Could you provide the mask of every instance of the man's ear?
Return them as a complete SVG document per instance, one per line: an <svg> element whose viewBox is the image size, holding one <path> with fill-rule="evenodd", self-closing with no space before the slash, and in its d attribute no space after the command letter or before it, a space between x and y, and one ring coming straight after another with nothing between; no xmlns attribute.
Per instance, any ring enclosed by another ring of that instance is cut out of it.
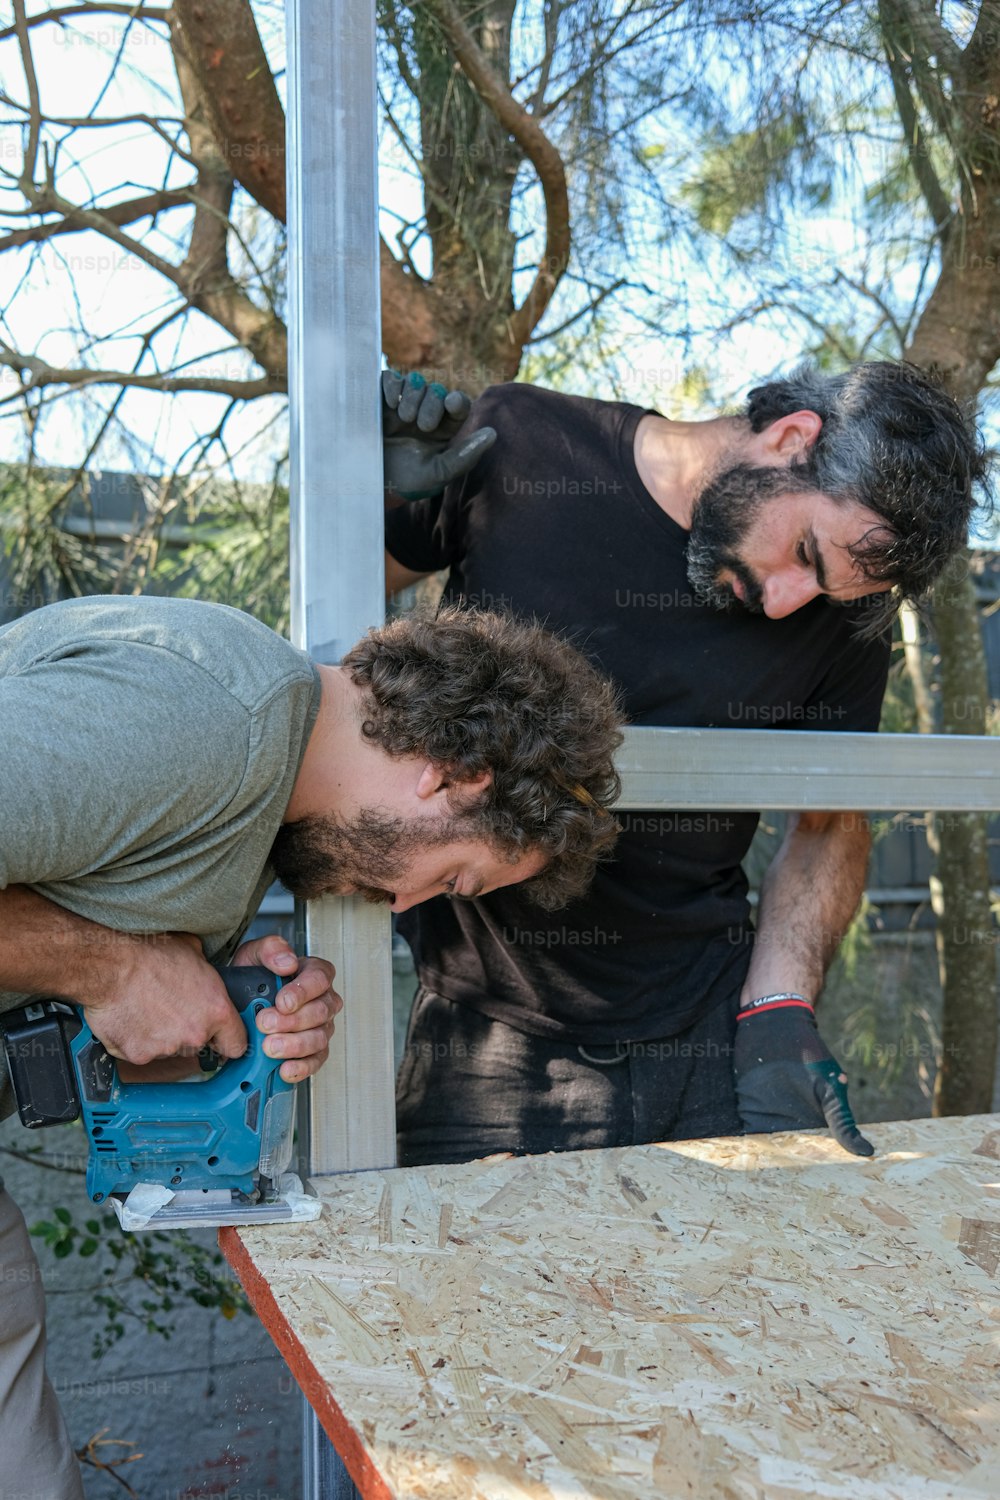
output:
<svg viewBox="0 0 1000 1500"><path fill-rule="evenodd" d="M492 775L488 770L475 777L467 779L458 779L448 768L439 766L428 760L421 771L416 788L417 797L425 801L441 792L446 792L461 788L471 802L491 785Z"/></svg>
<svg viewBox="0 0 1000 1500"><path fill-rule="evenodd" d="M785 466L804 461L809 450L815 442L822 428L822 418L814 411L802 410L787 415L774 421L755 436L762 452L764 464L776 467Z"/></svg>

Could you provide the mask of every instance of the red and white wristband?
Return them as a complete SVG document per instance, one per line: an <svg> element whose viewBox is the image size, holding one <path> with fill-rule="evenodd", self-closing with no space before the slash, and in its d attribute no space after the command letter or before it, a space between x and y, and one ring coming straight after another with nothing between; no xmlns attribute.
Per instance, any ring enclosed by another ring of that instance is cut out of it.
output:
<svg viewBox="0 0 1000 1500"><path fill-rule="evenodd" d="M815 1014L813 1003L807 998L795 992L781 992L758 997L750 1001L738 1012L737 1022L752 1016L784 1008L807 1009L811 1014Z"/></svg>

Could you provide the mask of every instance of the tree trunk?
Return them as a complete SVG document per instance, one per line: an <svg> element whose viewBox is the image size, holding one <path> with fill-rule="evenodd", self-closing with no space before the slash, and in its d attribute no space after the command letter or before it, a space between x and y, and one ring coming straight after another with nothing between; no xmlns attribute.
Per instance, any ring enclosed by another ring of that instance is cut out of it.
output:
<svg viewBox="0 0 1000 1500"><path fill-rule="evenodd" d="M953 813L938 814L936 822L940 900L936 938L943 995L942 1058L935 1085L934 1114L939 1115L987 1112L991 1108L996 1057L997 1015L995 929L990 900L988 820L984 815ZM985 734L988 691L982 633L966 554L954 562L934 592L933 621L940 654L941 726L944 733Z"/></svg>
<svg viewBox="0 0 1000 1500"><path fill-rule="evenodd" d="M987 816L946 812L935 819L932 847L937 856L936 939L943 997L941 1063L935 1085L934 1114L941 1115L988 1112L992 1106L998 1030L995 925L991 907ZM968 553L963 549L934 589L932 619L940 660L940 730L947 734L984 734L989 693L981 626L970 573ZM954 314L962 285L970 282L968 274L946 257L939 282L919 324L907 356L949 375L952 391L962 399L969 385L976 391L1000 353L1000 314L994 310L992 346L987 346L975 314L946 320L940 315L946 306ZM967 362L958 364L964 332L971 347ZM945 370L930 351L948 355ZM969 286L971 308L976 308L976 285Z"/></svg>
<svg viewBox="0 0 1000 1500"><path fill-rule="evenodd" d="M987 0L961 60L959 85L954 89L952 133L961 150L960 212L941 234L941 271L906 352L909 359L940 374L957 400L973 403L1000 355L1000 308L996 279L1000 258L1000 156L997 151L998 97L1000 93L1000 6ZM937 943L943 993L943 1057L935 1088L934 1111L937 1115L984 1112L991 1108L997 1041L996 931L990 903L987 820L983 815L949 813L937 818L940 906ZM985 734L988 687L980 621L965 551L951 565L933 593L932 616L940 654L941 728L947 734Z"/></svg>
<svg viewBox="0 0 1000 1500"><path fill-rule="evenodd" d="M509 380L516 374L522 355L521 345L514 346L509 331L514 311L513 274L515 240L510 225L513 184L524 154L456 66L434 11L421 7L414 11L413 33L420 74L420 126L428 231L432 247L434 283L449 290L439 309L442 353L447 349L468 367L455 367L452 383L478 391L493 382ZM510 36L514 0L458 0L457 11L495 73L504 82L510 76Z"/></svg>
<svg viewBox="0 0 1000 1500"><path fill-rule="evenodd" d="M421 132L421 164L434 271L427 280L380 242L383 351L391 364L477 393L490 383L512 379L520 366L525 342L544 313L569 260L569 211L563 163L534 117L509 92L511 28L516 0L427 0L422 7L393 9L390 33L399 51L401 70L418 98ZM177 0L172 12L177 62L189 71L214 134L221 162L244 189L281 223L285 217L285 119L248 0ZM516 238L510 222L515 176L525 160L535 169L544 197L545 248L532 285L520 307L515 306L513 285ZM276 369L273 350L265 368Z"/></svg>

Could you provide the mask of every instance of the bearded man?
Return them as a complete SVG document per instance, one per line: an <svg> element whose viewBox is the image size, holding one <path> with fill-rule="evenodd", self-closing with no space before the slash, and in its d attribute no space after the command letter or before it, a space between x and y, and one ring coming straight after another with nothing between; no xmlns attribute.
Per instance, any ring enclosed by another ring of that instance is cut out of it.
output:
<svg viewBox="0 0 1000 1500"><path fill-rule="evenodd" d="M246 1029L214 964L261 965L286 978L278 1004L256 1019L284 1080L298 1083L323 1065L341 1003L328 959L298 956L277 934L240 942L265 890L276 875L297 895L358 894L401 911L442 891L466 897L522 880L544 910L581 893L618 833L607 808L619 788L612 757L620 738L614 693L579 653L535 626L489 613L442 612L435 621L400 621L372 630L335 666L319 665L243 611L191 600L107 597L68 600L33 611L0 632L0 1015L40 996L76 1003L126 1078L153 1081L195 1073L202 1047L233 1058L247 1050ZM45 1370L42 1284L22 1216L0 1181L0 1494L31 1500L84 1500L79 1467ZM0 1079L0 1119L13 1107Z"/></svg>
<svg viewBox="0 0 1000 1500"><path fill-rule="evenodd" d="M475 464L445 486L399 484L386 520L388 588L396 590L445 567L449 603L513 609L573 640L618 685L631 723L661 726L876 731L887 674L892 616L900 598L922 598L967 536L975 485L986 477L981 445L971 419L927 375L907 364L871 362L832 376L808 367L752 390L743 413L684 423L641 408L511 384L488 389L468 415L418 377L383 379L388 444L423 446L429 473L433 438ZM420 979L398 1086L400 1163L460 1160L496 1151L539 1152L828 1124L847 1150L872 1153L850 1116L845 1077L815 1029L814 1008L827 969L863 891L870 835L864 815L813 811L793 815L763 883L754 924L742 864L757 825L756 813L628 813L616 854L583 900L542 921L512 888L467 902L433 900L402 919Z"/></svg>

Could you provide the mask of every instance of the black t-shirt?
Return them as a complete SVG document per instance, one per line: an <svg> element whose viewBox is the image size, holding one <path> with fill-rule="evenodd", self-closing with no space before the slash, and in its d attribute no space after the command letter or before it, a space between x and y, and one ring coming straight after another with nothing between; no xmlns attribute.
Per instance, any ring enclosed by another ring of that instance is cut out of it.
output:
<svg viewBox="0 0 1000 1500"><path fill-rule="evenodd" d="M782 620L704 605L694 597L686 573L687 533L658 506L637 475L633 438L643 411L635 406L576 398L514 383L491 388L476 402L468 425L496 427L498 440L472 472L435 499L402 506L386 516L387 549L403 566L420 572L450 567L445 599L535 618L575 644L619 685L630 723L673 727L732 727L875 731L889 662L887 640L863 644L851 628L858 610L818 599ZM747 883L740 866L757 825L757 813L661 811L619 814L624 831L611 862L602 866L587 898L558 913L543 913L513 886L472 902L435 899L406 913L399 925L413 948L421 981L436 992L527 1031L585 1043L674 1035L740 989L749 957Z"/></svg>

